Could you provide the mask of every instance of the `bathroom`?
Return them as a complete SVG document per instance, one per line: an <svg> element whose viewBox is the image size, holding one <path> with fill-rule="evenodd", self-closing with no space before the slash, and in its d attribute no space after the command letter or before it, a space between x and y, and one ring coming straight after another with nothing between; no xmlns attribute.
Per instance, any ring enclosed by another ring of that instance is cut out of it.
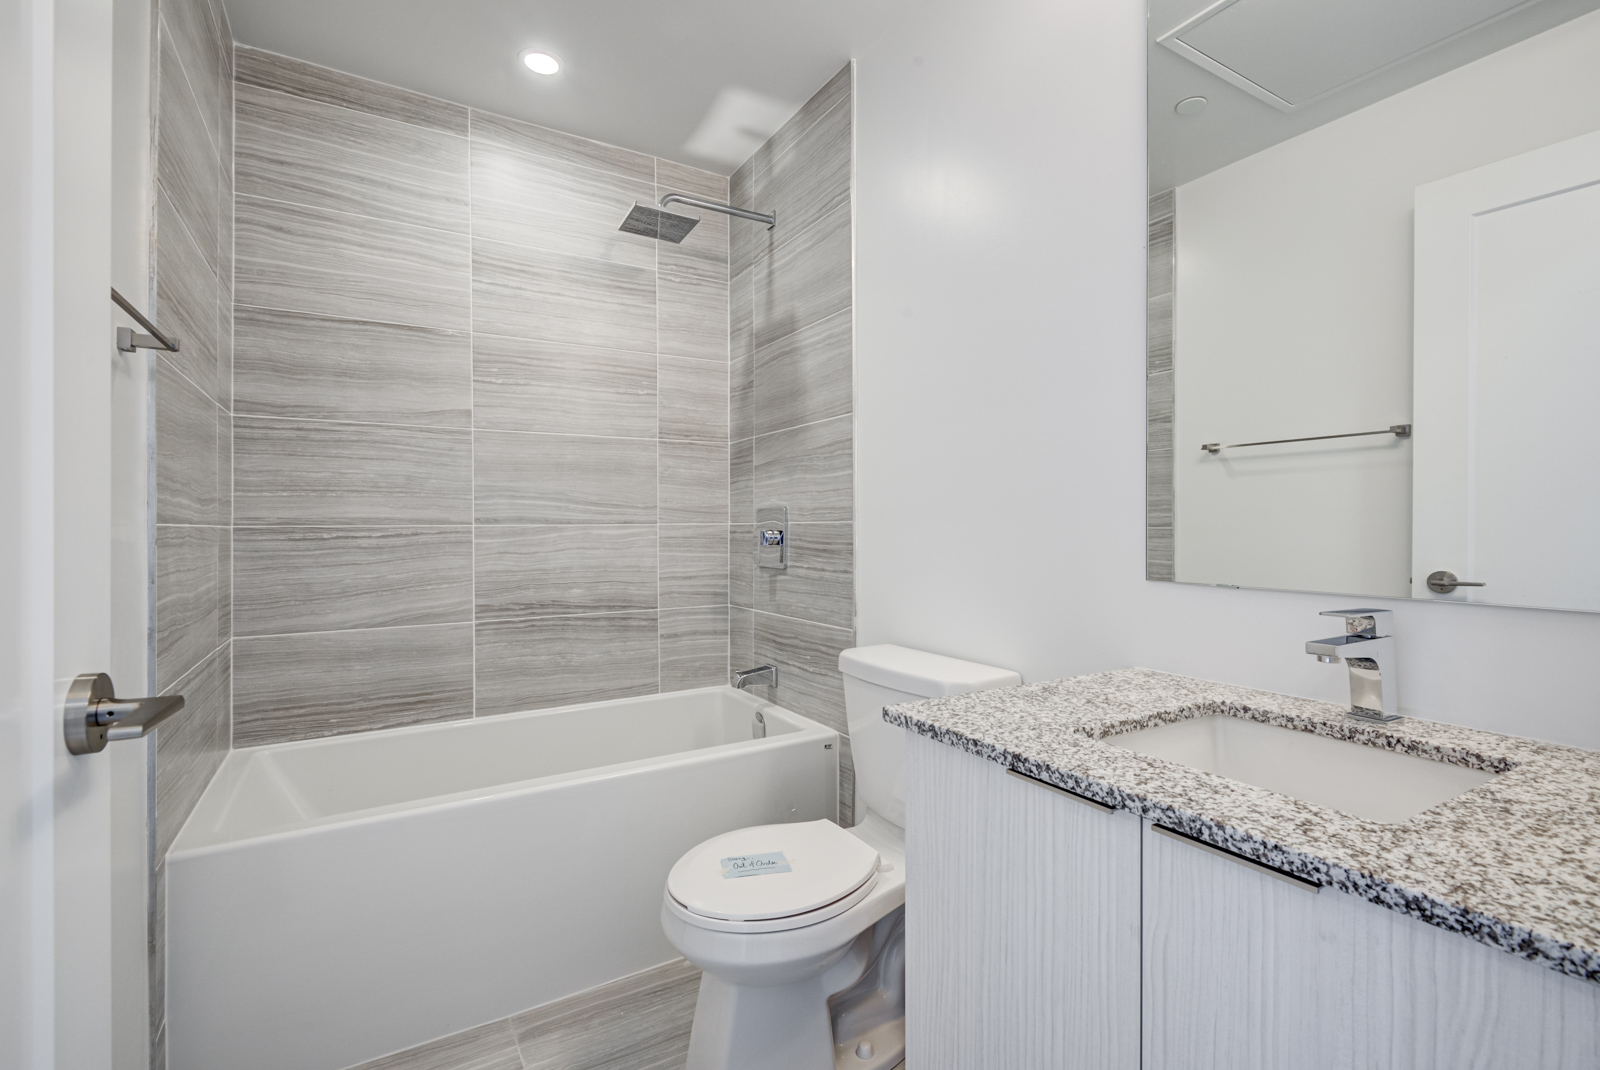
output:
<svg viewBox="0 0 1600 1070"><path fill-rule="evenodd" d="M524 1067L1592 1067L1600 1064L1600 872L1593 860L1600 778L1600 580L1589 554L1600 518L1592 420L1600 216L1600 5L1591 0L1385 5L904 0L774 7L244 0L16 0L7 7L5 218L5 612L1 778L11 833L0 873L0 1067L520 1070Z"/></svg>

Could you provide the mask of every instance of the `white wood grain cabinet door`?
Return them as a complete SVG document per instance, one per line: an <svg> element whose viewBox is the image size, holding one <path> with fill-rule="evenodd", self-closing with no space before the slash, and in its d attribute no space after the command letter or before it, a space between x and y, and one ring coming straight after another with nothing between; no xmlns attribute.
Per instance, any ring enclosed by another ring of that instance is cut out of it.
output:
<svg viewBox="0 0 1600 1070"><path fill-rule="evenodd" d="M1143 927L1144 1070L1591 1070L1600 1065L1600 985L1572 978L1335 890L1310 891L1196 847L1147 830L1144 838Z"/></svg>
<svg viewBox="0 0 1600 1070"><path fill-rule="evenodd" d="M1412 596L1600 612L1600 419L1595 419L1600 390L1600 132L1595 132L1418 187L1415 197L1414 451ZM1426 576L1442 569L1488 585L1441 594L1428 590Z"/></svg>
<svg viewBox="0 0 1600 1070"><path fill-rule="evenodd" d="M1125 813L1107 814L1039 785L1009 776L999 765L912 734L908 759L907 872L907 1067L924 1070L1137 1070L1139 1064L1139 819Z"/></svg>

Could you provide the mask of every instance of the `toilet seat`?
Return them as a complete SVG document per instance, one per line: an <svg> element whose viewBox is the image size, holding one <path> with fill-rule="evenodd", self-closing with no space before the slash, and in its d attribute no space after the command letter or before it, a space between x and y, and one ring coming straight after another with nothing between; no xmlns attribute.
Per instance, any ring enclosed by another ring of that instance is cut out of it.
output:
<svg viewBox="0 0 1600 1070"><path fill-rule="evenodd" d="M881 858L877 850L830 820L810 822L755 826L712 837L683 856L668 875L666 903L669 910L694 926L725 932L772 932L812 925L842 913L866 897L876 884ZM732 857L777 856L785 872L760 872L745 876L725 876L724 862Z"/></svg>

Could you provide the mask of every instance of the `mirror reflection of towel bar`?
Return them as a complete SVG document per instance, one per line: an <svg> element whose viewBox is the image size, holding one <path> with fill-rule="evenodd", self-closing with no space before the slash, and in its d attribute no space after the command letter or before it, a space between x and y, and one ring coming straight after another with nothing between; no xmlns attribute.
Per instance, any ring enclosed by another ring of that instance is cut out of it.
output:
<svg viewBox="0 0 1600 1070"><path fill-rule="evenodd" d="M1412 424L1391 425L1388 429L1374 431L1273 440L1233 444L1207 443L1201 446L1202 450L1212 454L1219 453L1222 449L1324 440L1342 438L1392 434L1398 438L1409 438L1412 433Z"/></svg>

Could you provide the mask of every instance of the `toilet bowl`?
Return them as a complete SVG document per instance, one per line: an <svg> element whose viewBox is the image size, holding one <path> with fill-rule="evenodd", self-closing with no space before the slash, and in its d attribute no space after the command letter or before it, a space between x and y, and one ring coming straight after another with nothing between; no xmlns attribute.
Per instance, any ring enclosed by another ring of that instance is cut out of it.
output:
<svg viewBox="0 0 1600 1070"><path fill-rule="evenodd" d="M1014 672L891 645L849 649L840 655L855 773L858 824L848 830L828 820L743 828L705 841L684 855L669 873L660 916L666 937L702 974L686 1070L837 1070L891 1070L904 1060L904 739L901 731L881 720L884 705L1021 683Z"/></svg>

